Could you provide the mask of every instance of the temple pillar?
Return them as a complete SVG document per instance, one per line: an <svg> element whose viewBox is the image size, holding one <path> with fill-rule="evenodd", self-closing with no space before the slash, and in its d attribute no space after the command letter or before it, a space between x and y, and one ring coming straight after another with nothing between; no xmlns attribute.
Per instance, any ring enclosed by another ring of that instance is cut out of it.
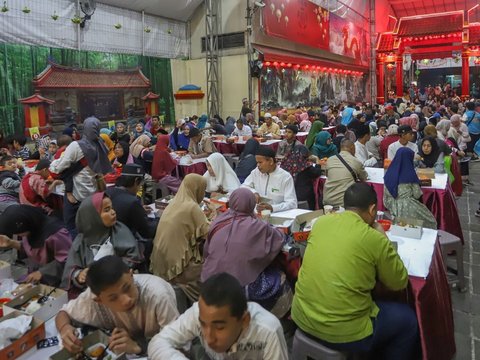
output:
<svg viewBox="0 0 480 360"><path fill-rule="evenodd" d="M382 105L385 101L385 62L383 58L377 58L377 103Z"/></svg>
<svg viewBox="0 0 480 360"><path fill-rule="evenodd" d="M470 93L469 82L469 52L464 50L462 53L462 98L469 97Z"/></svg>
<svg viewBox="0 0 480 360"><path fill-rule="evenodd" d="M397 55L396 60L396 93L398 97L402 97L403 95L403 55Z"/></svg>

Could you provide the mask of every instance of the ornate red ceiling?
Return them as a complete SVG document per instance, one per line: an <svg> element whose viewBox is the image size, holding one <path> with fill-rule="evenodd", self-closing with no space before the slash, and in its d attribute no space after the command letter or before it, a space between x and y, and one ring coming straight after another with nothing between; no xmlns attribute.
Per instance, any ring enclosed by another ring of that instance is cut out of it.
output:
<svg viewBox="0 0 480 360"><path fill-rule="evenodd" d="M394 14L397 18L411 16L453 11L462 10L469 10L478 4L478 0L387 0L391 6ZM470 13L470 22L475 22L480 21L480 9L478 8Z"/></svg>

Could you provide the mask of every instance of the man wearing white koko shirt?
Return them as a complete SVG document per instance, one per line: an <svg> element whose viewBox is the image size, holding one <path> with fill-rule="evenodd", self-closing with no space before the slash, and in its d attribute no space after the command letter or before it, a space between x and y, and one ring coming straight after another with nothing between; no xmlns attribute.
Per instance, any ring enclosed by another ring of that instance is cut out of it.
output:
<svg viewBox="0 0 480 360"><path fill-rule="evenodd" d="M277 166L275 159L276 153L271 148L261 145L256 154L257 168L255 168L245 180L242 186L250 189L256 194L258 204L257 211L268 210L275 212L284 211L297 208L297 200L293 178L291 174ZM264 197L271 200L271 204L260 202L260 197Z"/></svg>

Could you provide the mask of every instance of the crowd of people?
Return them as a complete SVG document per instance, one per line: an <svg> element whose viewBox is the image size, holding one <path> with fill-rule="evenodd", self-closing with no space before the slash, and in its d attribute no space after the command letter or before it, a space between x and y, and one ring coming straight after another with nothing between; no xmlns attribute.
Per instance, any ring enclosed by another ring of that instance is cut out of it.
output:
<svg viewBox="0 0 480 360"><path fill-rule="evenodd" d="M150 359L184 359L199 350L212 359L235 358L288 359L288 352L280 321L290 315L300 330L325 345L342 351L382 353L385 359L409 359L416 348L418 332L415 314L407 305L372 300L371 292L378 280L393 291L406 288L409 276L401 260L376 220L377 195L367 183L367 167L386 167L383 202L393 218L420 218L425 227L437 229L436 219L421 201L422 192L415 168L429 168L438 173L448 173L450 185L458 190L470 185L469 164L478 159L480 131L480 104L444 94L424 97L422 89L401 98L388 99L385 105L354 104L326 105L319 109L282 110L256 118L245 100L239 117L193 117L178 120L171 129L156 116L116 123L115 128L104 128L96 117L85 118L80 129L71 125L57 138L44 134L31 145L23 135L0 137L0 248L17 249L19 259L28 266L27 282L39 282L66 289L71 300L56 316L56 326L65 347L74 354L82 349L74 323L82 323L110 331L110 348L117 353L148 354ZM346 210L341 214L322 216L313 226L296 285L288 278L279 260L286 235L257 216L295 209L302 203L312 210L328 205ZM247 140L234 168L218 150L211 136L221 134L230 142L236 136ZM175 175L179 156L186 153L193 159L206 159L206 174L188 174L182 179ZM148 217L153 208L146 205L156 199L156 183L166 186L174 196L159 218ZM228 197L228 209L218 213L205 198ZM259 142L261 138L280 139L277 152ZM317 194L315 182L323 173L326 177L323 193ZM176 305L179 294L185 298L189 310ZM304 144L296 138L299 131L308 133ZM37 160L34 168L28 167L30 160ZM198 337L200 346L189 346Z"/></svg>

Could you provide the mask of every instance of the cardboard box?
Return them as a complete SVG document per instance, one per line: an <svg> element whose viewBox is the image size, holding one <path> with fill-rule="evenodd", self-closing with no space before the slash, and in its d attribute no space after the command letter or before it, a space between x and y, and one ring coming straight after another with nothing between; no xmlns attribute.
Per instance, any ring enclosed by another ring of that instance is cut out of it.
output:
<svg viewBox="0 0 480 360"><path fill-rule="evenodd" d="M61 289L56 289L48 296L53 299L47 300L39 309L32 314L29 314L39 319L46 321L55 316L68 301L68 297L67 292ZM14 307L19 306L30 300L32 297L45 295L50 293L55 288L41 284L41 285L37 285L23 292L14 298L9 302L3 305L3 310L5 315L16 311L25 312Z"/></svg>
<svg viewBox="0 0 480 360"><path fill-rule="evenodd" d="M11 266L8 262L0 260L0 279L5 279L12 278L11 270Z"/></svg>
<svg viewBox="0 0 480 360"><path fill-rule="evenodd" d="M391 225L390 231L391 235L402 237L405 237L415 239L421 239L423 231L423 228L420 226L411 225L401 226L393 224Z"/></svg>
<svg viewBox="0 0 480 360"><path fill-rule="evenodd" d="M88 350L95 345L100 343L106 346L108 344L109 340L107 335L101 331L97 330L89 334L82 339L83 350L88 354ZM65 348L50 356L49 360L68 360L74 357L74 354L69 353ZM111 360L126 360L127 358L125 354L120 354Z"/></svg>
<svg viewBox="0 0 480 360"><path fill-rule="evenodd" d="M324 211L322 210L318 210L306 213L296 216L294 220L291 228L291 232L293 233L301 231L306 226L314 220L323 215L324 215Z"/></svg>
<svg viewBox="0 0 480 360"><path fill-rule="evenodd" d="M44 322L40 319L33 317L31 325L31 330L27 331L23 336L18 339L13 341L10 345L0 350L0 360L12 360L17 358L35 346L36 346L37 342L45 338L45 326ZM24 315L24 313L17 311L15 311L7 315L6 315L0 319L0 322L22 315Z"/></svg>

